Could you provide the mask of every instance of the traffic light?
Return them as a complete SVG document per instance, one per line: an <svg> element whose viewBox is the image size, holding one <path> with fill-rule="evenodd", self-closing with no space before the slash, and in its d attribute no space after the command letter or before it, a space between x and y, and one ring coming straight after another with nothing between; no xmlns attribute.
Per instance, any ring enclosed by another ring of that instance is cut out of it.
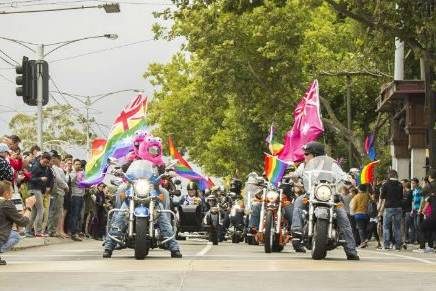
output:
<svg viewBox="0 0 436 291"><path fill-rule="evenodd" d="M24 56L22 60L22 65L20 66L16 66L16 71L17 75L16 79L16 83L18 86L16 89L16 95L18 96L22 96L24 100L25 99L31 97L32 82L31 69L31 64L28 58Z"/></svg>
<svg viewBox="0 0 436 291"><path fill-rule="evenodd" d="M16 83L18 86L16 89L16 96L22 96L25 104L32 106L37 106L37 101L38 91L42 96L42 104L43 106L47 104L49 100L49 75L48 62L41 60L36 61L34 60L30 60L24 56L22 61L22 65L16 67L16 71L17 75L16 79Z"/></svg>

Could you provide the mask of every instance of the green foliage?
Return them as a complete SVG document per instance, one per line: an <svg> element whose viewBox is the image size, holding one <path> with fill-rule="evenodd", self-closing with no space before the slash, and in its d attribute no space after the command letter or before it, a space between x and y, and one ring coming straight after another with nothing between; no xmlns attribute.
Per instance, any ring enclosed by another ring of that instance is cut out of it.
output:
<svg viewBox="0 0 436 291"><path fill-rule="evenodd" d="M72 107L68 105L56 105L43 108L44 127L43 130L43 138L44 148L48 148L65 144L72 145L85 145L86 141L86 133L82 116L71 113ZM13 133L21 137L23 147L26 149L37 142L36 129L36 116L19 113L9 121L9 127Z"/></svg>
<svg viewBox="0 0 436 291"><path fill-rule="evenodd" d="M150 121L157 124L156 135L165 136L173 132L176 145L188 150L190 156L211 174L224 176L239 172L243 175L253 170L262 171L263 151L267 151L264 142L270 124L274 122L278 128L277 135L283 135L292 123L292 111L313 78L319 78L321 95L329 100L339 121L346 121L344 97L346 93L345 77L325 75L326 73L349 72L375 72L378 77L380 72L389 72L393 44L383 47L369 47L368 42L374 38L356 22L341 18L326 5L317 6L306 1L238 1L219 0L215 1L176 1L178 9L174 12L166 11L155 15L175 21L167 32L163 27L153 27L157 37L169 39L181 37L187 39L182 49L166 64L152 64L144 75L155 87L154 98L150 108ZM354 134L361 144L364 137L371 129L376 118L375 104L380 86L384 78L364 75L354 77L352 87L353 129L357 129ZM333 156L345 156L345 137L327 129L324 139L331 145ZM358 151L357 162L362 159Z"/></svg>

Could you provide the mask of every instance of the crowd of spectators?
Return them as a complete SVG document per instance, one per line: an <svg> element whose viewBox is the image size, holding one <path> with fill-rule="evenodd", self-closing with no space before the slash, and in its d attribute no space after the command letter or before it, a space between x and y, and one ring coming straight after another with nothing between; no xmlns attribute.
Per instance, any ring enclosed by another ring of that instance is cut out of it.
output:
<svg viewBox="0 0 436 291"><path fill-rule="evenodd" d="M387 250L394 249L398 251L405 249L412 245L419 245L415 252L434 252L434 242L436 238L436 170L431 170L430 175L420 180L416 178L399 180L396 170L390 170L385 180L379 181L373 185L365 184L357 186L344 186L341 190L344 206L349 216L356 242L360 248L366 248L370 240L374 237L378 249Z"/></svg>
<svg viewBox="0 0 436 291"><path fill-rule="evenodd" d="M90 188L80 187L80 183L84 178L84 169L87 161L76 158L68 154L61 155L56 150L42 151L36 144L27 151L21 151L20 146L21 139L17 135L4 136L0 143L0 253L8 250L22 238L27 237L43 238L48 236L64 239L70 238L75 241L81 241L86 237L103 240L105 234L107 213L113 202L113 196L106 185L100 184ZM6 263L0 257L0 264Z"/></svg>

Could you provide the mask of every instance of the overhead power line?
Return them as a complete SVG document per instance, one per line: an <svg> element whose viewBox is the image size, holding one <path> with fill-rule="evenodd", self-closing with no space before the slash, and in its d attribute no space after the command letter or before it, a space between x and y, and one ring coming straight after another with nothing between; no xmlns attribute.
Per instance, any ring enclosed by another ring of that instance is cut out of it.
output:
<svg viewBox="0 0 436 291"><path fill-rule="evenodd" d="M50 63L54 63L62 61L69 60L85 56L99 53L113 50L130 46L146 42L153 41L155 40L153 39L144 39L146 40L136 41L138 42L126 43L126 44L99 50L91 51L86 53L80 54L74 56L58 59L51 61L50 62Z"/></svg>
<svg viewBox="0 0 436 291"><path fill-rule="evenodd" d="M11 83L15 84L15 82L2 74L0 74L0 78L1 77L5 80Z"/></svg>

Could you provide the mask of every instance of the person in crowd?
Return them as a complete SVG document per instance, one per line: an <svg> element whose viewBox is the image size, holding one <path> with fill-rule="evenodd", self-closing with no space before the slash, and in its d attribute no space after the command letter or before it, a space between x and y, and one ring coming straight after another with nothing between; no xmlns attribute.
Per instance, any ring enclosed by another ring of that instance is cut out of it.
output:
<svg viewBox="0 0 436 291"><path fill-rule="evenodd" d="M91 224L91 233L94 239L99 240L103 240L105 233L106 228L107 214L105 206L106 200L106 191L107 193L106 184L100 183L95 188L93 192L93 200L95 200L94 206L95 204L94 215Z"/></svg>
<svg viewBox="0 0 436 291"><path fill-rule="evenodd" d="M65 194L69 189L66 176L64 172L60 167L61 157L56 150L50 151L51 159L51 165L54 177L54 183L53 190L51 194L52 198L50 205L48 228L48 232L49 236L54 237L58 237L63 238L64 236L58 232L58 226L60 219L59 219L62 214L63 207L64 203L64 198Z"/></svg>
<svg viewBox="0 0 436 291"><path fill-rule="evenodd" d="M12 225L15 224L19 226L26 226L29 222L30 210L35 202L34 196L26 200L25 205L26 207L23 215L18 212L14 204L11 200L12 194L12 185L10 181L0 181L0 253L6 252L19 242L21 236L16 232L12 230ZM6 261L0 258L0 265L6 265Z"/></svg>
<svg viewBox="0 0 436 291"><path fill-rule="evenodd" d="M68 189L65 194L64 199L63 211L60 226L59 232L65 237L68 237L68 233L70 233L69 226L70 225L69 221L70 221L69 217L71 213L71 178L69 174L73 171L73 157L68 154L64 156L64 167L63 169L67 179Z"/></svg>
<svg viewBox="0 0 436 291"><path fill-rule="evenodd" d="M359 246L361 249L367 247L368 240L367 235L367 229L369 220L368 211L368 206L370 199L368 192L368 184L362 184L358 186L358 193L352 199L350 203L350 213L353 213L353 215L359 235L361 243Z"/></svg>
<svg viewBox="0 0 436 291"><path fill-rule="evenodd" d="M434 251L433 233L436 232L436 170L433 169L430 174L428 179L429 183L425 185L423 191L425 198L421 204L419 211L419 215L424 216L420 226L421 235L419 237L419 242L420 246L417 252L424 252L426 253ZM427 241L427 247L425 244Z"/></svg>
<svg viewBox="0 0 436 291"><path fill-rule="evenodd" d="M32 166L38 161L41 156L42 153L40 147L37 145L33 145L30 149L30 153L28 157L29 161L28 162L28 168L31 169L32 169Z"/></svg>
<svg viewBox="0 0 436 291"><path fill-rule="evenodd" d="M384 249L387 250L391 248L390 244L391 244L390 230L391 226L395 242L395 249L400 252L401 248L401 231L402 209L403 188L401 183L398 180L398 173L394 170L390 170L388 173L388 181L382 186L381 191L381 200L382 200L380 209L379 216L383 216L383 229Z"/></svg>
<svg viewBox="0 0 436 291"><path fill-rule="evenodd" d="M11 135L9 136L5 136L3 140L4 140L4 143L6 143L11 151L17 151L19 148L19 144L21 143L21 139L16 135Z"/></svg>
<svg viewBox="0 0 436 291"><path fill-rule="evenodd" d="M379 197L378 193L374 192L370 194L370 200L368 206L368 211L369 221L367 231L368 229L368 234L367 241L371 240L372 236L374 236L377 242L377 249L381 249L380 237L378 231L378 220L377 216L378 216L377 206Z"/></svg>
<svg viewBox="0 0 436 291"><path fill-rule="evenodd" d="M51 158L50 153L44 152L38 161L37 159L31 169L31 178L28 183L29 187L29 193L35 197L36 202L32 209L32 213L30 223L27 227L26 232L26 236L32 236L32 227L34 227L35 235L37 237L44 237L43 229L42 227L44 212L43 196L49 194L53 186L54 180L53 174L50 167L50 162Z"/></svg>
<svg viewBox="0 0 436 291"><path fill-rule="evenodd" d="M347 186L350 187L350 194L347 198L350 200L345 200L344 204L345 206L345 203L348 203L349 215L348 217L350 221L351 226L353 233L354 238L357 246L361 244L361 242L358 229L357 230L357 225L354 214L351 210L350 205L351 200L358 194L358 190L356 187L352 186Z"/></svg>
<svg viewBox="0 0 436 291"><path fill-rule="evenodd" d="M403 187L402 212L401 232L402 236L402 245L404 249L407 249L407 244L410 243L410 235L409 235L412 222L411 216L412 206L412 194L411 183L408 179L407 181L403 183Z"/></svg>
<svg viewBox="0 0 436 291"><path fill-rule="evenodd" d="M7 158L9 154L9 147L4 143L0 143L0 180L5 180L10 181L12 182L14 177L13 170L7 159Z"/></svg>
<svg viewBox="0 0 436 291"><path fill-rule="evenodd" d="M419 179L415 177L411 180L412 198L411 212L410 216L411 221L410 228L409 243L414 244L418 241L419 225L419 215L418 215L420 207L424 197L423 196L423 191L421 185L420 187Z"/></svg>
<svg viewBox="0 0 436 291"><path fill-rule="evenodd" d="M71 236L72 240L77 241L82 241L82 238L80 238L79 234L81 230L80 225L81 213L84 203L85 188L80 188L78 184L84 179L84 173L82 169L82 162L78 159L74 159L73 164L73 170L68 175L70 180L71 194L71 203L70 228Z"/></svg>

